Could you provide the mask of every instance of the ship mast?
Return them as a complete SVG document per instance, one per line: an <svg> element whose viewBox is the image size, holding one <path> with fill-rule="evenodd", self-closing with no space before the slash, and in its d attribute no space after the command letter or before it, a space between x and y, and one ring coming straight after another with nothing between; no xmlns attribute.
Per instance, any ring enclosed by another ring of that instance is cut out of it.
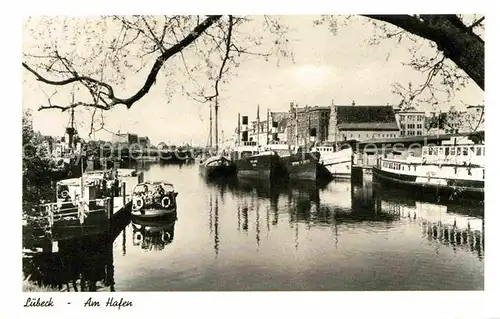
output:
<svg viewBox="0 0 500 319"><path fill-rule="evenodd" d="M297 106L296 104L294 109L295 111L295 119L296 123L295 128L296 146L297 148L299 145L299 138L298 123L299 125L298 114Z"/></svg>
<svg viewBox="0 0 500 319"><path fill-rule="evenodd" d="M237 135L238 133L237 140L237 145L240 146L241 136L241 128L240 113L238 113L238 120Z"/></svg>
<svg viewBox="0 0 500 319"><path fill-rule="evenodd" d="M266 131L267 129L266 138L266 144L270 144L270 140L273 140L272 139L272 138L270 139L269 135L270 134L269 123L269 115L270 111L268 107L267 112L267 116Z"/></svg>
<svg viewBox="0 0 500 319"><path fill-rule="evenodd" d="M218 151L218 141L219 143L218 134L218 109L219 105L218 104L218 98L216 95L215 100L215 149L217 153Z"/></svg>
<svg viewBox="0 0 500 319"><path fill-rule="evenodd" d="M69 126L67 126L65 130L65 134L69 137L67 143L69 152L72 153L74 152L74 137L76 134L76 132L74 120L74 107L71 107L70 120ZM74 93L72 93L72 104L74 104Z"/></svg>
<svg viewBox="0 0 500 319"><path fill-rule="evenodd" d="M257 107L257 146L260 146L260 125L259 104Z"/></svg>
<svg viewBox="0 0 500 319"><path fill-rule="evenodd" d="M209 115L210 113L209 117L210 119L209 134L209 147L212 148L212 107L210 103L210 110Z"/></svg>

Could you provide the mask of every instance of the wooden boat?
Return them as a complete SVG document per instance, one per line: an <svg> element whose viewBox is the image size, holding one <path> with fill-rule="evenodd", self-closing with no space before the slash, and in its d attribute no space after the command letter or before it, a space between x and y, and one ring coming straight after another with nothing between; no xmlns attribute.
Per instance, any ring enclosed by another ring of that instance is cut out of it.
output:
<svg viewBox="0 0 500 319"><path fill-rule="evenodd" d="M213 156L201 161L199 165L199 170L201 175L207 178L228 177L236 173L236 167L230 159L221 155Z"/></svg>
<svg viewBox="0 0 500 319"><path fill-rule="evenodd" d="M138 184L134 189L132 195L132 217L139 219L159 218L168 215L175 215L177 210L176 198L178 194L175 190L173 184L166 182L153 182L149 181Z"/></svg>
<svg viewBox="0 0 500 319"><path fill-rule="evenodd" d="M408 156L404 159L378 159L377 164L373 169L374 181L398 187L409 187L425 193L431 193L452 198L470 197L475 199L484 200L484 180L485 176L484 159L485 146L481 144L457 144L452 145L430 146L423 146L421 156Z"/></svg>

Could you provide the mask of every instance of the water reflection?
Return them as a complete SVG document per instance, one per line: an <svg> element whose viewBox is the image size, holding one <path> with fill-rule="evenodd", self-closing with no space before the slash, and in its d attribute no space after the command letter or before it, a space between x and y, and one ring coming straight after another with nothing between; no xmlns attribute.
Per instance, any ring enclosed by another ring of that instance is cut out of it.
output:
<svg viewBox="0 0 500 319"><path fill-rule="evenodd" d="M420 225L423 234L429 241L434 242L440 245L451 246L454 250L461 248L475 253L480 260L483 260L484 248L484 219L482 218L484 213L484 208L477 204L462 202L458 204L450 202L446 203L435 200L431 202L420 199L408 199L406 191L396 191L388 192L383 189L379 189L378 200L379 206L379 210Z"/></svg>
<svg viewBox="0 0 500 319"><path fill-rule="evenodd" d="M298 249L300 238L300 224L305 225L307 231L314 227L330 227L335 238L334 243L337 248L339 241L339 226L358 227L367 231L375 231L393 228L403 223L418 223L431 242L438 241L440 245L450 245L454 248L463 248L475 253L481 261L484 249L484 238L483 234L484 224L482 217L483 206L472 203L463 203L443 202L437 199L432 202L424 198L413 199L407 192L394 190L387 190L372 182L371 178L366 178L360 183L352 183L348 181L333 181L325 185L309 182L285 184L274 184L267 182L250 180L212 181L207 182L211 188L209 204L211 216L218 213L218 198L229 192L236 198L236 229L244 233L249 233L251 215L253 219L253 229L256 246L260 246L262 226L261 211L265 212L263 223L268 234L271 230L271 226L277 227L285 213L288 217L288 222L294 233L294 248ZM219 250L218 233L216 229L216 240L215 253Z"/></svg>
<svg viewBox="0 0 500 319"><path fill-rule="evenodd" d="M71 237L59 237L63 239L56 242L48 238L44 241L36 240L37 244L31 241L29 246L25 246L26 250L23 253L23 276L40 285L55 287L62 291L97 291L108 287L111 292L115 290L113 243L129 220L128 216L118 216L105 232L90 233L81 228L74 230ZM43 246L43 251L36 250L36 246ZM53 248L58 248L54 253ZM78 232L80 236L75 236ZM71 232L67 229L66 233ZM124 241L124 250L126 245Z"/></svg>
<svg viewBox="0 0 500 319"><path fill-rule="evenodd" d="M90 255L100 255L99 262L90 260L82 262L96 273L96 278L103 282L114 282L117 290L133 291L252 290L448 290L483 289L484 226L482 205L457 204L414 197L410 194L385 189L367 179L353 184L348 181L333 181L327 184L305 183L276 184L232 179L206 181L198 177L197 166L168 166L152 165L145 174L145 179L166 180L172 181L179 191L179 220L165 220L158 223L133 222L119 229L102 245L100 254L95 248L92 253L77 252L81 248L75 243L62 245L58 252L74 250L70 255L86 258ZM44 268L44 281L71 286L70 276L65 275L60 279L50 279L58 271ZM72 264L59 256L51 259L54 270ZM120 276L114 278L115 266ZM114 246L108 242L117 237ZM77 278L84 277L80 269Z"/></svg>
<svg viewBox="0 0 500 319"><path fill-rule="evenodd" d="M71 291L96 291L101 288L106 287L110 287L110 291L114 291L114 273L112 241L107 234L98 236L86 237L64 240L58 242L58 252L28 253L23 257L23 273L25 277L41 285L56 287L60 290ZM101 282L104 286L98 285Z"/></svg>
<svg viewBox="0 0 500 319"><path fill-rule="evenodd" d="M174 238L174 233L175 223L177 219L176 217L171 217L152 221L134 220L131 222L132 228L133 246L139 246L142 250L149 251L162 251L169 244L173 242Z"/></svg>

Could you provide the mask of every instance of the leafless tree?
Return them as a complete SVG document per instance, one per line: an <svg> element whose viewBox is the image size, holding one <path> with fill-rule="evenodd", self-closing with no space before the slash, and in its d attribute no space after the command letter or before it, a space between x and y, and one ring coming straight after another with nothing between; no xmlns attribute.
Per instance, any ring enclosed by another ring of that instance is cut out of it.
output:
<svg viewBox="0 0 500 319"><path fill-rule="evenodd" d="M399 83L395 83L393 92L401 96L401 108L410 107L421 102L430 102L436 105L440 100L435 96L439 93L445 93L450 101L454 96L455 92L463 88L471 78L484 91L484 16L442 15L362 15L366 22L371 23L374 27L374 35L368 42L375 45L383 41L394 41L396 45L404 42L412 56L410 61L402 61L403 64L426 74L426 79L424 83L416 84L410 83L406 85ZM336 32L344 23L349 23L350 17L342 21L336 16L324 16L315 23L318 24L327 24L332 32ZM433 48L434 54L430 55L421 53L422 48Z"/></svg>
<svg viewBox="0 0 500 319"><path fill-rule="evenodd" d="M172 87L181 87L184 93L201 102L217 102L221 87L246 56L257 55L267 58L273 54L288 56L286 33L286 27L275 17L266 16L261 19L263 28L273 35L272 48L264 45L263 36L256 36L247 25L256 18L231 16L214 15L206 16L108 16L84 19L80 18L50 18L28 19L25 24L35 41L32 45L25 45L23 67L41 83L55 87L75 86L80 93L74 102L54 103L48 97L48 105L41 105L39 109L67 109L80 106L93 108L93 116L99 110L109 110L119 104L129 108L146 95L156 83L161 73L167 80L167 95L175 91ZM484 17L478 17L467 25L464 16L456 15L364 15L368 20L373 22L386 38L401 41L405 39L413 42L413 59L404 63L427 74L427 81L417 86L409 84L407 88L400 84L396 85L396 92L402 96L402 106L411 105L423 91L428 91L433 99L435 91L444 90L452 94L471 79L484 91L484 41L479 31L483 29ZM143 75L144 79L136 89L127 88L127 76L135 73ZM421 56L418 49L423 41L435 49L435 56ZM336 27L336 17L324 16L321 22L328 21L333 31ZM176 83L180 71L189 78L188 82ZM211 80L212 86L203 85L202 80Z"/></svg>
<svg viewBox="0 0 500 319"><path fill-rule="evenodd" d="M22 65L38 82L62 92L64 87L70 87L77 92L75 101L67 102L67 98L59 96L61 103L52 102L59 97L47 96L48 104L39 106L39 110L52 109L66 110L76 107L91 108L93 121L98 110L105 111L120 105L130 108L150 91L161 75L167 80L165 94L172 94L179 88L190 97L200 102L210 102L217 99L221 92L221 86L233 70L248 56L261 56L266 59L274 53L279 57L287 55L285 28L276 17L257 17L263 29L273 36L273 41L268 43L263 37L245 29L254 18L233 16L212 15L207 16L107 16L92 18L76 18L62 17L30 18L25 21L25 30L30 33L33 43L25 44ZM131 89L127 80L134 74L142 75L144 79L137 88ZM189 78L187 82L179 81L180 77ZM102 111L101 120L99 129L103 128Z"/></svg>

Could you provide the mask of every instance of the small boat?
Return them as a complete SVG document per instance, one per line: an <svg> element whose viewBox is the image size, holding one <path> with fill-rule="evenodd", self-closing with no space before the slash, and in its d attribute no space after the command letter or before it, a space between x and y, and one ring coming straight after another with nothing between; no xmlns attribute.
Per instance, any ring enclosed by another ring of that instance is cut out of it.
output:
<svg viewBox="0 0 500 319"><path fill-rule="evenodd" d="M484 200L484 189L485 169L484 164L485 148L484 144L459 144L455 142L451 145L431 146L424 146L420 156L410 155L402 159L379 158L376 166L373 167L373 176L375 181L395 187L408 187L424 193L446 196L453 198L471 198Z"/></svg>
<svg viewBox="0 0 500 319"><path fill-rule="evenodd" d="M149 181L138 184L134 189L132 195L132 218L156 218L163 217L167 215L175 215L177 210L176 198L178 194L175 190L173 184L166 182L153 182Z"/></svg>
<svg viewBox="0 0 500 319"><path fill-rule="evenodd" d="M200 161L199 168L201 175L207 178L228 177L236 173L236 167L230 159L222 155L217 155L219 156L214 156L210 157L205 160Z"/></svg>

